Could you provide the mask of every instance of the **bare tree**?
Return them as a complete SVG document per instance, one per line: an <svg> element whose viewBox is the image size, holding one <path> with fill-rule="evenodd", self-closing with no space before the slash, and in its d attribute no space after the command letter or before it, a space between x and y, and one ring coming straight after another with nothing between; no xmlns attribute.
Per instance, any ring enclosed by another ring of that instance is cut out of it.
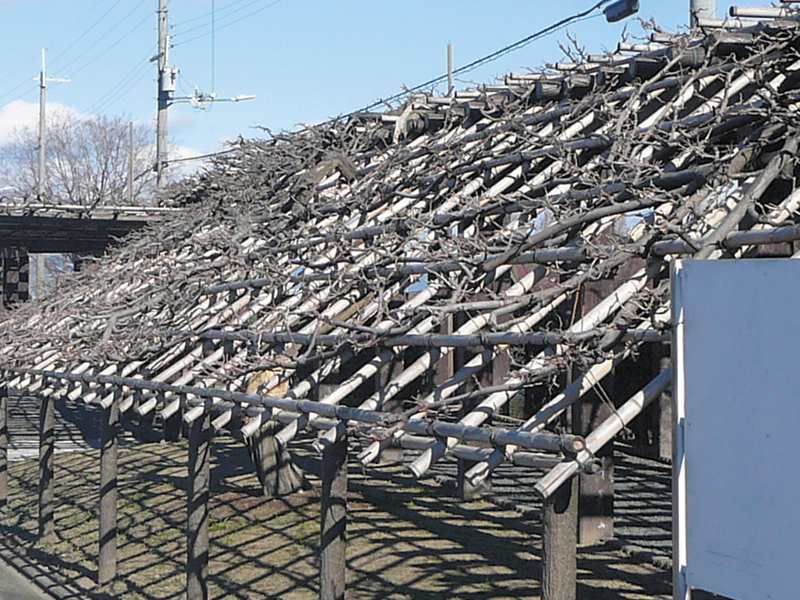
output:
<svg viewBox="0 0 800 600"><path fill-rule="evenodd" d="M65 204L92 206L122 205L127 203L128 167L131 153L129 120L123 117L97 116L84 119L68 113L60 113L49 120L46 160L47 170L44 200ZM4 188L6 196L16 201L24 201L37 196L37 165L38 139L37 130L30 127L15 130L10 142L0 148L0 188ZM154 163L153 128L140 124L134 126L133 147L134 176L133 195L134 204L145 205L152 203L155 179L152 169Z"/></svg>

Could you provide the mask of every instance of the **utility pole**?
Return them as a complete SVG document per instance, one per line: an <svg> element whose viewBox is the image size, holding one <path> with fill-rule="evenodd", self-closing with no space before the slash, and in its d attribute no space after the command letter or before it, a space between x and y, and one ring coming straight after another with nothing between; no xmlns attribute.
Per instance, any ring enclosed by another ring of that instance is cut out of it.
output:
<svg viewBox="0 0 800 600"><path fill-rule="evenodd" d="M44 200L46 177L46 137L47 133L46 128L46 87L48 81L66 82L70 81L69 77L63 79L49 78L46 75L46 51L43 47L42 52L42 68L39 79L40 83L39 112L38 181L38 188L37 193L39 201Z"/></svg>
<svg viewBox="0 0 800 600"><path fill-rule="evenodd" d="M214 83L214 63L213 59L215 27L214 16L214 6L212 2L212 91L210 95L202 93L197 88L192 96L174 97L178 68L168 65L169 42L167 0L158 0L158 54L152 58L151 63L157 59L158 65L158 96L156 162L156 183L158 188L163 188L167 184L166 171L168 164L168 109L174 103L187 102L198 108L205 108L209 103L226 102L238 102L255 98L255 95L241 95L234 98L218 99L213 91Z"/></svg>
<svg viewBox="0 0 800 600"><path fill-rule="evenodd" d="M45 53L44 47L42 50L42 69L40 73L39 115L39 133L38 164L38 199L40 202L44 199L46 174L46 87L47 80L46 76Z"/></svg>
<svg viewBox="0 0 800 600"><path fill-rule="evenodd" d="M716 0L690 0L690 23L691 27L695 27L697 24L697 19L711 19L716 18Z"/></svg>
<svg viewBox="0 0 800 600"><path fill-rule="evenodd" d="M453 61L453 48L451 43L448 43L447 48L447 96L452 97L454 93L454 84Z"/></svg>
<svg viewBox="0 0 800 600"><path fill-rule="evenodd" d="M157 187L162 189L166 184L166 170L168 159L168 112L171 96L175 89L175 81L179 70L168 64L169 42L167 0L159 0L158 15L158 95L156 161L156 179Z"/></svg>
<svg viewBox="0 0 800 600"><path fill-rule="evenodd" d="M129 150L128 173L127 200L128 206L133 206L133 196L134 174L134 157L135 153L134 138L134 124L132 120L129 125Z"/></svg>

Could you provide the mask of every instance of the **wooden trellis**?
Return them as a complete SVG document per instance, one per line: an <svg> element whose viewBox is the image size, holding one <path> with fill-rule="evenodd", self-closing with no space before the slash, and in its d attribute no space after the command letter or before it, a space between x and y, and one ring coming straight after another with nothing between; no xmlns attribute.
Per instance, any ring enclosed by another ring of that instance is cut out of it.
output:
<svg viewBox="0 0 800 600"><path fill-rule="evenodd" d="M207 534L203 529L207 435L224 427L235 427L249 440L268 433L278 452L304 431L320 432L314 443L328 465L324 534L332 540L322 568L336 573L323 587L332 598L341 594L338 531L343 439L370 436L357 460L366 466L394 447L415 451L407 467L419 478L448 455L459 460L460 488L466 495L489 481L493 470L504 463L547 470L537 485L549 531L572 531L577 517L582 542L595 541L613 532L613 456L609 442L652 402L664 410L641 435L663 441L667 431L669 367L664 346L670 339L668 267L675 255L709 260L795 255L800 237L797 151L800 132L799 23L791 10L777 19L674 36L656 32L645 47L621 44L616 52L556 65L545 73L509 75L504 82L441 98L424 94L384 113L356 114L295 133L239 143L203 173L172 188L163 200L182 209L162 224L133 234L126 243L61 286L57 295L4 316L0 360L6 386L43 397L44 417L52 398L62 396L99 404L107 413L103 457L113 462L116 413L163 421L166 439L179 436L182 422L191 428L190 591L202 595ZM553 566L574 564L574 540L555 536L546 554L547 596L569 599L571 575L553 574ZM602 497L593 525L572 510L590 493ZM513 412L522 422L515 428L489 427L492 419ZM47 485L43 486L42 533L49 528ZM42 474L51 473L43 436ZM105 482L111 503L114 475L109 470ZM101 555L113 557L110 541ZM100 579L114 577L106 565Z"/></svg>

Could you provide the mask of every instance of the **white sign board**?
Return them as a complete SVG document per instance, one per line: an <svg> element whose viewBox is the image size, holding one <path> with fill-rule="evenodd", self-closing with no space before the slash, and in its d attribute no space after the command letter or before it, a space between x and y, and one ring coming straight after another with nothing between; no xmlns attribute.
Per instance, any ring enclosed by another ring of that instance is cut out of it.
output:
<svg viewBox="0 0 800 600"><path fill-rule="evenodd" d="M738 600L796 600L800 595L800 454L796 445L800 440L800 260L676 261L672 276L675 329L673 356L675 363L675 414L677 418L674 470L675 510L674 529L675 599L686 600L694 587Z"/></svg>

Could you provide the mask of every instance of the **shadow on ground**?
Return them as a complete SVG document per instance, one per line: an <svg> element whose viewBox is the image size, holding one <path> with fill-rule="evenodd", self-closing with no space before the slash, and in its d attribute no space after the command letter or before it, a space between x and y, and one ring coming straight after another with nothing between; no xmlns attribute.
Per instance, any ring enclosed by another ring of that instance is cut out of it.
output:
<svg viewBox="0 0 800 600"><path fill-rule="evenodd" d="M377 468L365 474L351 465L348 534L348 599L423 599L446 598L472 600L508 598L539 599L540 559L540 526L537 520L523 518L518 511L498 507L486 501L460 502L441 483L453 465L444 465L441 476L420 483L412 480L396 467ZM102 587L96 584L99 457L97 450L56 456L57 541L46 548L36 541L37 513L37 465L35 461L14 462L10 468L11 494L7 513L0 528L3 543L41 564L48 564L55 578L68 581L84 598L175 599L185 598L186 445L178 443L130 445L120 448L118 545L118 579ZM319 501L314 456L306 454L299 460L310 469L314 490L271 501L261 497L246 448L229 437L214 439L210 531L209 598L272 598L287 600L318 598ZM579 598L614 600L666 597L670 593L669 574L647 565L640 565L607 547L584 548L579 559ZM529 481L505 480L499 474L495 489L506 487L531 500ZM638 533L633 516L631 534L657 537L670 534L657 526ZM646 518L663 519L669 503L662 490L652 492L660 497L661 508ZM632 510L648 514L632 500Z"/></svg>

